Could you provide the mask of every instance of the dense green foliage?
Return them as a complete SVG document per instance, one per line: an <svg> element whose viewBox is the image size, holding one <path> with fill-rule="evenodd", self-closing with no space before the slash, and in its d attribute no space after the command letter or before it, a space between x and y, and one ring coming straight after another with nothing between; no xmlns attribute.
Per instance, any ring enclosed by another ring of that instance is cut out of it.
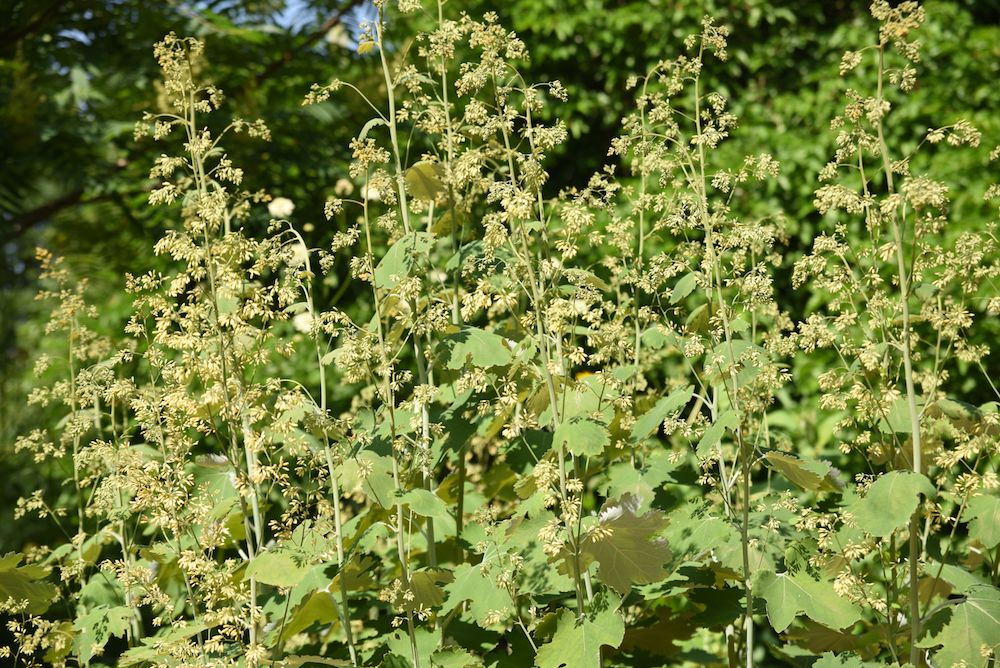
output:
<svg viewBox="0 0 1000 668"><path fill-rule="evenodd" d="M150 3L93 1L9 4L0 44L0 210L4 256L0 332L0 446L6 472L0 526L0 594L8 654L18 665L731 666L995 665L1000 637L1000 413L994 345L1000 308L995 79L1000 72L1000 17L985 4L785 3L770 1L685 3L530 0Z"/></svg>

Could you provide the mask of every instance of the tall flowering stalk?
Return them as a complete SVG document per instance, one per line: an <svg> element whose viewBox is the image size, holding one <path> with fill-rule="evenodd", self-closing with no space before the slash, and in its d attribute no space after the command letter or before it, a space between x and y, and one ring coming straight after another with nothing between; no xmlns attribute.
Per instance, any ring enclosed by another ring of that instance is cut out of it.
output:
<svg viewBox="0 0 1000 668"><path fill-rule="evenodd" d="M561 83L526 78L527 46L495 16L449 15L446 1L376 0L358 11L353 44L372 76L314 86L305 103L334 104L347 92L374 114L347 146L351 156L318 225L288 198L240 190L244 175L223 150L236 132L267 140L264 123L227 118L221 91L202 82L204 44L169 34L154 50L164 75L162 108L145 116L135 132L171 147L152 164L150 204L167 207L172 221L155 247L167 269L127 277L135 308L119 353L90 329L95 312L60 261L42 251L44 297L56 304L48 334L66 337L65 354L38 363L59 379L31 396L63 419L18 441L17 448L66 468L66 504L38 491L17 509L50 518L66 533L65 545L0 557L0 607L17 642L0 653L25 665L292 666L315 665L600 667L691 664L746 666L806 658L819 668L872 662L988 666L994 659L1000 624L997 446L1000 410L959 400L989 351L969 336L979 317L999 309L996 229L958 231L949 224L949 188L923 173L936 144L977 147L980 134L962 120L926 132L915 154L903 155L892 107L914 84L922 10L912 2L872 4L880 35L873 45L844 57L842 71L871 77L870 95L852 90L814 203L832 228L792 270L792 282L812 291L801 323L780 309L775 287L784 277L785 220L761 196L779 169L770 152L733 160L728 141L738 122L714 74L727 55L728 29L707 16L679 55L630 80L637 104L609 149L610 165L578 187L554 192L545 164L567 139ZM819 364L819 410L834 413L841 445L837 469L801 424L810 399L789 379L794 362ZM331 306L320 284L347 275ZM430 27L408 42L406 24Z"/></svg>
<svg viewBox="0 0 1000 668"><path fill-rule="evenodd" d="M836 222L833 233L815 239L813 252L796 265L794 280L829 295L825 312L815 313L800 325L800 342L805 351L829 347L839 360L820 376L822 406L846 412L837 425L844 433L843 451L861 453L874 473L857 477L865 498L848 500L822 547L843 557L837 586L845 594L874 612L885 646L894 659L925 666L929 648L943 643L936 664L955 656L947 626L936 638L923 630L935 618L920 590L933 559L942 559L934 578L941 578L945 555L931 557L931 551L952 549L959 518L966 517L970 497L982 486L983 434L994 419L951 400L950 366L980 360L985 351L968 342L982 281L991 281L998 269L990 255L996 244L993 234L969 231L957 237L949 233L949 186L911 168L934 144L977 147L981 134L964 120L926 130L915 150L902 150L891 138L900 134L893 122L893 106L915 86L921 47L914 35L926 18L919 4L907 1L894 7L878 0L871 5L871 14L878 23L878 41L862 50L845 53L840 67L842 76L860 68L874 80L870 94L849 87L845 112L831 123L838 132L836 155L819 176L826 183L816 191L815 207ZM861 243L848 243L849 221L862 217ZM863 570L857 564L873 553L881 569ZM943 532L951 524L950 538Z"/></svg>
<svg viewBox="0 0 1000 668"><path fill-rule="evenodd" d="M752 535L751 479L763 448L771 448L765 413L788 375L778 362L787 352L787 317L777 309L770 271L781 262L777 245L784 238L779 219L744 219L736 213L747 183L776 177L779 164L768 154L747 157L737 169L715 166L712 155L737 124L722 94L704 91L708 55L725 61L728 30L706 17L700 34L689 37L685 44L692 55L658 63L644 78L632 78L630 85L638 88L637 110L624 121L624 134L612 144L611 154L627 156L639 187L624 187L628 218L609 209L611 240L619 250L623 265L622 281L631 291L634 337L632 359L638 378L664 361L663 352L642 356L644 337L680 354L694 387L677 387L664 407L681 408L694 401L684 422L669 413L662 415L668 434L691 438L706 469L717 468L718 478L704 477L719 492L726 514L739 529L744 593L743 638L739 652L746 666L754 665L752 552L757 541ZM644 256L651 246L658 251Z"/></svg>

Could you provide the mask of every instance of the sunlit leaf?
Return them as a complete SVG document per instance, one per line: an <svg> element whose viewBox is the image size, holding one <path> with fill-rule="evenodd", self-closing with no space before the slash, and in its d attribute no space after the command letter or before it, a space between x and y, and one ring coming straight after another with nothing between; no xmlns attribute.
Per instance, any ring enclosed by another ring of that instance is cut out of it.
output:
<svg viewBox="0 0 1000 668"><path fill-rule="evenodd" d="M111 637L124 637L129 626L129 621L135 612L132 608L121 606L110 607L106 606L99 606L76 620L75 627L77 634L74 639L75 649L81 660L86 664L103 648Z"/></svg>
<svg viewBox="0 0 1000 668"><path fill-rule="evenodd" d="M831 652L827 652L822 655L820 659L813 664L813 668L866 668L883 665L878 663L864 661L857 656L849 654L844 654L836 655Z"/></svg>
<svg viewBox="0 0 1000 668"><path fill-rule="evenodd" d="M699 457L708 457L712 451L720 442L727 430L732 431L739 427L739 416L734 410L727 410L722 413L705 431L696 448L696 452Z"/></svg>
<svg viewBox="0 0 1000 668"><path fill-rule="evenodd" d="M505 365L510 363L512 359L511 348L505 339L497 334L475 327L466 326L461 328L456 332L448 335L443 342L447 357L447 368L459 370L470 364L477 367L486 368Z"/></svg>
<svg viewBox="0 0 1000 668"><path fill-rule="evenodd" d="M674 391L659 400L652 408L637 419L631 431L630 439L633 443L637 443L653 435L666 418L686 405L693 394L694 387L690 385Z"/></svg>
<svg viewBox="0 0 1000 668"><path fill-rule="evenodd" d="M428 232L412 232L403 236L392 245L375 268L374 276L376 286L382 289L389 289L398 285L400 280L410 275L417 262L419 257L425 256L436 240L434 235Z"/></svg>
<svg viewBox="0 0 1000 668"><path fill-rule="evenodd" d="M991 656L1000 646L1000 589L983 585L970 588L963 601L953 606L945 607L934 615L927 625L929 629L937 628L919 642L920 646L926 648L940 647L933 653L934 665L945 666L964 665L970 668L991 666Z"/></svg>
<svg viewBox="0 0 1000 668"><path fill-rule="evenodd" d="M933 496L935 492L934 486L926 476L906 470L895 470L884 474L871 485L865 497L852 503L849 508L858 527L862 530L876 537L885 537L908 523L919 502L919 495Z"/></svg>
<svg viewBox="0 0 1000 668"><path fill-rule="evenodd" d="M587 615L580 619L571 610L563 610L559 615L556 629L551 641L539 647L534 664L537 668L601 668L601 647L606 646L617 648L624 638L625 624L617 608L621 601L612 596L596 598L594 603Z"/></svg>
<svg viewBox="0 0 1000 668"><path fill-rule="evenodd" d="M991 549L1000 543L1000 497L989 494L981 494L970 498L962 518L969 523L969 536L978 541L985 547Z"/></svg>
<svg viewBox="0 0 1000 668"><path fill-rule="evenodd" d="M475 619L481 623L495 611L509 611L512 604L510 594L496 584L495 578L488 574L484 575L480 565L463 564L454 569L454 581L444 586L446 597L441 609L441 614L446 614L464 602L470 601L469 609Z"/></svg>
<svg viewBox="0 0 1000 668"><path fill-rule="evenodd" d="M244 579L254 578L259 582L277 587L290 588L299 583L313 566L290 554L279 550L269 550L257 554L247 567Z"/></svg>
<svg viewBox="0 0 1000 668"><path fill-rule="evenodd" d="M558 448L561 444L565 444L568 451L579 456L596 456L601 454L606 446L610 444L610 436L606 426L594 420L587 418L574 418L559 424L554 433L554 446Z"/></svg>
<svg viewBox="0 0 1000 668"><path fill-rule="evenodd" d="M804 571L800 571L794 574L786 573L776 574L770 571L761 571L756 580L755 591L765 600L768 619L775 630L779 632L784 631L799 614L804 614L815 621L831 628L844 629L861 619L860 610L849 601L837 595L831 583L815 580Z"/></svg>

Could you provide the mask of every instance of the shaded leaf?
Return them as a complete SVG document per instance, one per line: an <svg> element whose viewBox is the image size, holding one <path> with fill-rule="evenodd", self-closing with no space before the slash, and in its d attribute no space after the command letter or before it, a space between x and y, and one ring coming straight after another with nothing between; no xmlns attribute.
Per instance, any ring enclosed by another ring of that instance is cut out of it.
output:
<svg viewBox="0 0 1000 668"><path fill-rule="evenodd" d="M663 511L651 510L640 516L636 514L640 505L639 498L627 493L618 501L608 501L602 508L597 525L590 530L582 542L583 551L600 564L600 577L603 582L623 594L627 593L633 584L648 584L659 581L668 575L662 566L670 559L670 552L665 540L650 538L666 527L667 519Z"/></svg>
<svg viewBox="0 0 1000 668"><path fill-rule="evenodd" d="M478 668L483 666L482 660L463 648L459 647L448 647L434 652L431 656L431 665L435 668Z"/></svg>
<svg viewBox="0 0 1000 668"><path fill-rule="evenodd" d="M433 200L445 189L441 179L444 172L443 168L439 163L418 162L405 171L405 178L408 192L413 198L423 200Z"/></svg>
<svg viewBox="0 0 1000 668"><path fill-rule="evenodd" d="M872 629L861 635L856 635L849 630L845 632L828 628L808 619L800 621L798 627L784 634L785 639L798 646L816 654L825 653L844 653L845 660L849 660L849 652L860 651L864 649L879 645L884 639L879 629Z"/></svg>
<svg viewBox="0 0 1000 668"><path fill-rule="evenodd" d="M669 300L670 304L675 304L691 294L697 286L697 274L693 272L687 274L677 282L671 292Z"/></svg>
<svg viewBox="0 0 1000 668"><path fill-rule="evenodd" d="M49 607L51 602L57 591L56 586L44 580L48 571L42 567L33 564L17 567L23 558L22 553L9 553L0 558L0 600L5 601L9 598L13 598L16 602L27 601L27 612L34 614L43 614Z"/></svg>
<svg viewBox="0 0 1000 668"><path fill-rule="evenodd" d="M714 515L712 510L706 506L695 503L689 503L672 511L669 525L664 533L671 547L683 559L701 560L702 556L722 545L739 540L739 534L730 522L720 516Z"/></svg>
<svg viewBox="0 0 1000 668"><path fill-rule="evenodd" d="M840 479L836 470L827 462L820 460L802 459L782 452L769 452L764 458L770 467L780 473L797 487L807 491L835 491L843 488L843 483Z"/></svg>
<svg viewBox="0 0 1000 668"><path fill-rule="evenodd" d="M408 603L414 611L422 607L426 609L440 606L444 601L444 593L439 584L452 582L455 578L450 571L442 569L423 569L414 571L410 575L410 588L413 594L413 599Z"/></svg>

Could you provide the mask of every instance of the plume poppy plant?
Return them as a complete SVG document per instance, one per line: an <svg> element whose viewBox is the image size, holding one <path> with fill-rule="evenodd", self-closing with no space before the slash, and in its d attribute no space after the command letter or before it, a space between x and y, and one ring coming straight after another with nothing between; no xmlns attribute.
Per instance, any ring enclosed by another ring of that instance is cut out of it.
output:
<svg viewBox="0 0 1000 668"><path fill-rule="evenodd" d="M51 406L59 417L19 439L16 448L66 470L65 494L32 493L16 511L58 524L67 541L0 557L0 603L14 641L1 652L24 665L228 666L303 665L614 667L661 665L761 666L801 660L819 668L868 665L993 666L1000 630L998 399L976 328L998 309L996 225L956 231L950 204L956 187L935 169L939 151L978 151L983 137L970 121L954 119L931 129L910 127L906 94L915 89L925 11L914 2L870 4L872 41L843 56L844 107L831 123L833 151L812 197L819 230L807 251L793 258L794 229L768 193L781 174L779 150L737 156L738 106L716 82L730 55L730 27L707 16L677 51L626 82L634 103L609 147L607 166L576 187L554 190L546 167L570 134L559 110L569 95L562 83L526 79L527 45L494 14L451 16L442 2L385 1L361 4L350 16L352 49L379 54L370 64L378 86L336 80L311 87L304 104L354 98L374 114L349 143L331 192L317 192L326 222L314 223L305 200L245 189L243 171L226 152L237 133L269 141L266 124L227 115L198 40L168 35L153 48L162 73L163 109L143 115L134 137L165 147L151 165L149 201L173 221L154 247L166 268L126 276L133 312L117 340L97 335L86 284L49 251L38 254L58 355L40 358L32 403ZM416 12L427 25L406 50L383 49L383 31L407 25L398 15ZM786 283L804 295L795 313L782 296Z"/></svg>

